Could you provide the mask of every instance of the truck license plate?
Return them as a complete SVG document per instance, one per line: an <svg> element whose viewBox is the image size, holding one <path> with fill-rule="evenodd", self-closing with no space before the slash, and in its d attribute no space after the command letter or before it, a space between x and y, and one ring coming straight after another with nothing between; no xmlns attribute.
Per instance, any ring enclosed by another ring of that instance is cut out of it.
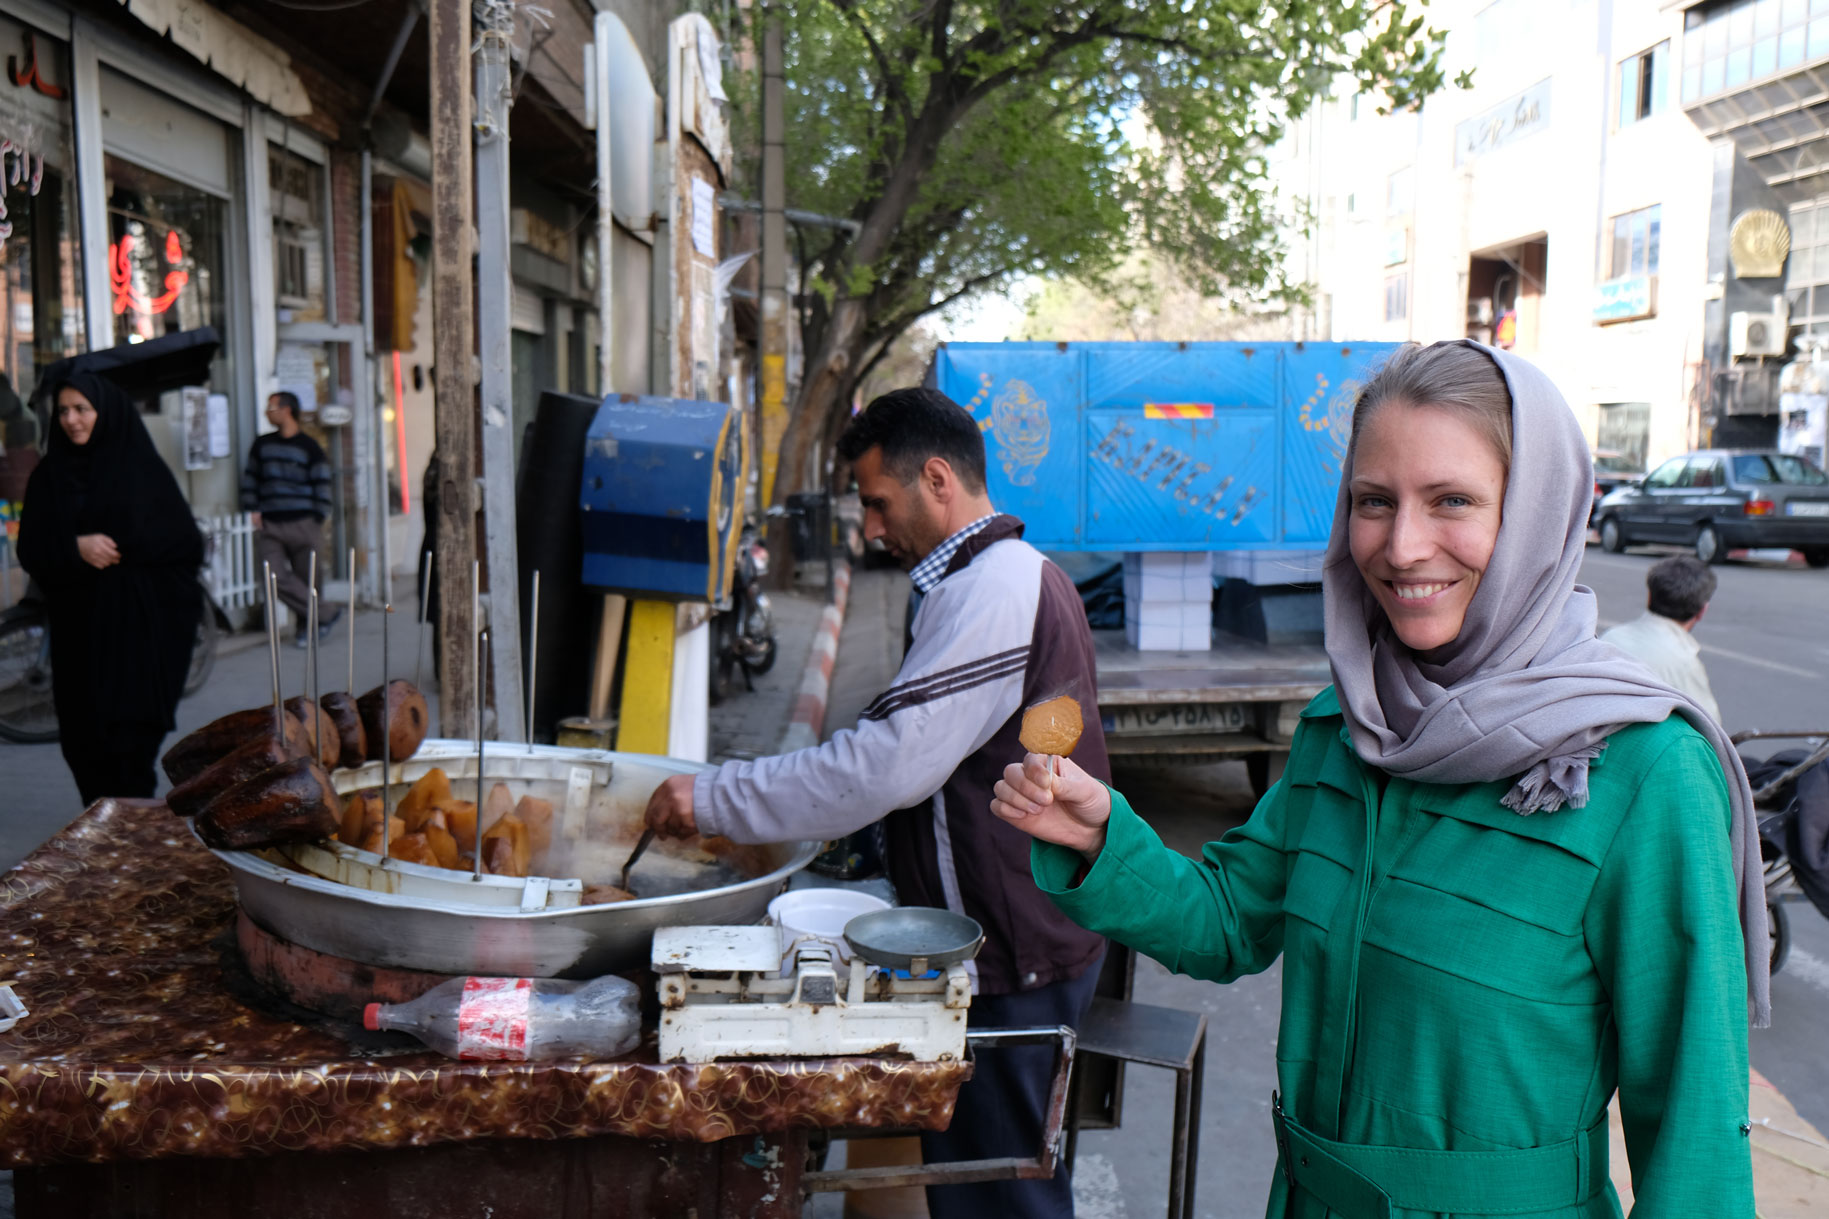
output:
<svg viewBox="0 0 1829 1219"><path fill-rule="evenodd" d="M1829 501L1792 501L1787 505L1790 515L1797 516L1820 517L1829 517Z"/></svg>
<svg viewBox="0 0 1829 1219"><path fill-rule="evenodd" d="M1212 704L1185 704L1173 704L1117 707L1102 713L1103 726L1108 735L1151 735L1237 732L1245 729L1248 718L1248 704L1236 703Z"/></svg>

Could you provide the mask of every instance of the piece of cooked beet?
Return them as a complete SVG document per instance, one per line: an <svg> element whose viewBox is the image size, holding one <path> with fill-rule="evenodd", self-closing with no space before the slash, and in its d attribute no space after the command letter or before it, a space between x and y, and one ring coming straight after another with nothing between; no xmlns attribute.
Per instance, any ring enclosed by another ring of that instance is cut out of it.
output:
<svg viewBox="0 0 1829 1219"><path fill-rule="evenodd" d="M409 682L400 678L386 683L387 701L386 727L383 726L382 687L378 686L357 700L366 735L369 760L382 760L384 731L389 751L388 760L394 763L411 757L426 737L429 723L429 712L424 696Z"/></svg>
<svg viewBox="0 0 1829 1219"><path fill-rule="evenodd" d="M181 785L258 734L273 735L274 711L270 705L234 712L220 718L184 737L163 755L162 765L173 785ZM284 740L288 748L301 755L309 755L314 751L298 718L288 713L284 715Z"/></svg>
<svg viewBox="0 0 1829 1219"><path fill-rule="evenodd" d="M173 813L185 817L194 816L218 795L229 788L254 777L297 756L268 731L256 735L185 782L173 787L166 797L166 803Z"/></svg>
<svg viewBox="0 0 1829 1219"><path fill-rule="evenodd" d="M301 756L289 760L221 792L196 815L195 825L204 842L215 849L247 850L287 843L328 839L340 830L341 806L326 772L313 758Z"/></svg>
<svg viewBox="0 0 1829 1219"><path fill-rule="evenodd" d="M320 705L334 723L339 740L340 750L336 765L342 768L357 767L367 760L367 735L355 696L347 692L331 692L320 697Z"/></svg>
<svg viewBox="0 0 1829 1219"><path fill-rule="evenodd" d="M315 750L315 755L325 770L334 769L337 765L341 750L340 736L333 720L321 707L302 695L285 700L284 705L287 712L299 720Z"/></svg>

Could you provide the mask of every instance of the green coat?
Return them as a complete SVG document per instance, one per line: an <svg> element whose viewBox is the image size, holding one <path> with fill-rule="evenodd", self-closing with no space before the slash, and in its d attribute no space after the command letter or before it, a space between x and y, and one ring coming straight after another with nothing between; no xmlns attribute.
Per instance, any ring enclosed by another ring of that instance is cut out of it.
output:
<svg viewBox="0 0 1829 1219"><path fill-rule="evenodd" d="M1620 1213L1606 1170L1606 1106L1618 1089L1639 1218L1740 1219L1754 1214L1749 1140L1746 982L1730 850L1730 810L1718 761L1705 739L1680 719L1622 728L1591 767L1588 806L1524 817L1500 805L1507 782L1445 787L1386 775L1358 761L1331 688L1305 709L1285 775L1246 822L1192 860L1167 848L1116 792L1106 846L1087 876L1077 852L1037 841L1031 858L1035 880L1070 917L1189 975L1225 983L1285 958L1277 1066L1283 1110L1295 1125L1279 1134L1280 1160L1267 1211L1273 1219L1499 1213L1543 1219L1595 1219ZM1503 1149L1549 1149L1510 1157Z"/></svg>

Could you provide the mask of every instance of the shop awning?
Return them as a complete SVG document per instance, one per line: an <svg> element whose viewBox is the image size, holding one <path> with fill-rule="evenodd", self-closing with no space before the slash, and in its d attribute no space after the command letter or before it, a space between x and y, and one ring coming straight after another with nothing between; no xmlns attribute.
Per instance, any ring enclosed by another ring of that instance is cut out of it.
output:
<svg viewBox="0 0 1829 1219"><path fill-rule="evenodd" d="M310 114L312 107L302 81L290 66L290 57L278 46L212 8L192 0L123 0L123 8L159 35L169 35L173 43L276 112L293 118Z"/></svg>

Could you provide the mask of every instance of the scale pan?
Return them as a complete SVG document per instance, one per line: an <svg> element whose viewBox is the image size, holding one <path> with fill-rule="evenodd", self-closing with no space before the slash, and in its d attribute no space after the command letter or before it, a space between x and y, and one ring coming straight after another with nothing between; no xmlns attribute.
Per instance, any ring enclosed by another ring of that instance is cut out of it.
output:
<svg viewBox="0 0 1829 1219"><path fill-rule="evenodd" d="M926 907L899 907L858 915L846 924L843 937L863 960L883 968L910 970L915 962L924 960L928 969L942 968L975 957L985 937L982 927L973 918L943 909Z"/></svg>

